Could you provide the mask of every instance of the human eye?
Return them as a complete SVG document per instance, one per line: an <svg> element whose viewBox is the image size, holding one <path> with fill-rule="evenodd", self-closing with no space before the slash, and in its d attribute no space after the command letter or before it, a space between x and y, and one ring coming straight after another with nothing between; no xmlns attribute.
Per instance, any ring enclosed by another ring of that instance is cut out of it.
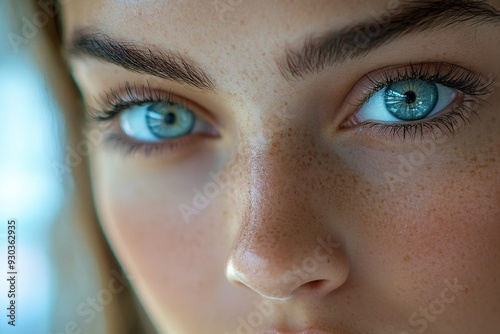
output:
<svg viewBox="0 0 500 334"><path fill-rule="evenodd" d="M127 82L123 89L113 90L101 94L100 109L92 109L90 119L104 125L104 130L107 135L105 140L106 144L110 144L115 148L119 148L128 154L134 153L139 150L147 155L163 151L166 147L173 150L201 138L213 138L218 136L218 132L211 122L200 116L201 112L191 104L175 97L172 91L165 92L155 89L149 85L133 86Z"/></svg>
<svg viewBox="0 0 500 334"><path fill-rule="evenodd" d="M361 130L368 129L378 129L381 134L388 134L391 138L414 139L418 136L423 137L430 135L452 135L458 131L461 125L467 124L471 115L477 115L476 107L486 96L492 92L494 80L484 78L484 76L455 65L440 63L433 64L414 64L401 68L389 68L369 74L358 84L354 91L361 92L362 97L355 113L350 115L341 127L345 129L357 127Z"/></svg>

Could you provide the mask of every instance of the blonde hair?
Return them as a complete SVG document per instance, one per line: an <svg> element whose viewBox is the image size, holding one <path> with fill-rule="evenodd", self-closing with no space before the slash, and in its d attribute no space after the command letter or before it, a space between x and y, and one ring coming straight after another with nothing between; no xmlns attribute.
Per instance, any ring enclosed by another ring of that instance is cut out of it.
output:
<svg viewBox="0 0 500 334"><path fill-rule="evenodd" d="M71 170L71 177L64 179L65 187L68 195L59 219L55 222L52 236L53 258L57 273L58 288L51 327L56 333L66 332L68 327L81 329L81 333L103 333L116 334L145 332L143 312L127 281L122 280L118 283L116 277L121 270L108 246L98 223L93 204L86 156L82 155L80 163L69 166L64 161L62 165ZM63 146L76 148L78 144L87 140L82 133L84 114L79 94L73 82L61 53L61 43L57 27L58 2L63 0L7 1L7 13L11 12L14 26L8 36L15 52L27 52L38 66L55 98L57 104L63 115L67 131L66 142ZM92 318L83 319L77 310L91 298L95 298L100 293L107 293L113 300L102 305ZM107 289L110 283L122 284L123 288L111 294ZM25 32L31 28L29 35ZM96 273L96 277L90 273Z"/></svg>

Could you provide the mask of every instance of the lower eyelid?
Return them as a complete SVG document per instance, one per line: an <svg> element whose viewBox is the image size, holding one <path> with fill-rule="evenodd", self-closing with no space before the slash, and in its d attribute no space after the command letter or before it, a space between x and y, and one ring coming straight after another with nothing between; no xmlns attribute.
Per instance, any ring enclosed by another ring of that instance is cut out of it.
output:
<svg viewBox="0 0 500 334"><path fill-rule="evenodd" d="M194 135L186 137L180 137L166 141L154 142L141 142L132 140L121 133L112 132L105 136L104 142L104 146L112 151L117 151L127 156L135 154L141 154L147 157L155 155L165 155L171 158L180 156L184 153L190 152L186 149L183 148L190 146L196 147L195 143L201 143L201 139L207 139L207 136L201 135Z"/></svg>
<svg viewBox="0 0 500 334"><path fill-rule="evenodd" d="M200 144L208 139L213 139L219 137L220 135L216 127L208 120L203 117L196 115L198 119L193 129L193 133L185 136L168 139L161 139L154 137L154 141L137 140L125 134L120 125L120 113L115 116L117 117L95 124L100 126L105 133L104 141L103 145L112 151L117 151L121 153L125 156L136 154L140 154L145 156L164 155L170 158L178 157L185 153L191 152L187 149L183 149L191 146L195 148L199 142Z"/></svg>

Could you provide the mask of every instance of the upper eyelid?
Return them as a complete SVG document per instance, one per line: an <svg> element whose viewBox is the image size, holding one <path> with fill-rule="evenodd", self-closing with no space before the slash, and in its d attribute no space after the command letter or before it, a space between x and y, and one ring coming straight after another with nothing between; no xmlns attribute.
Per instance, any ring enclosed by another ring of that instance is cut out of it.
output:
<svg viewBox="0 0 500 334"><path fill-rule="evenodd" d="M135 103L136 104L151 102L168 101L172 100L175 94L172 90L165 90L157 89L148 82L139 86L135 82L132 86L129 81L126 81L124 85L119 84L117 89L109 88L109 91L105 91L99 94L99 98L98 103L101 108L106 108L110 109L115 107L118 105L127 105Z"/></svg>
<svg viewBox="0 0 500 334"><path fill-rule="evenodd" d="M476 88L475 95L482 95L490 93L492 88L491 83L494 83L494 78L490 80L483 80L480 74L475 73L468 69L454 64L442 63L424 63L395 65L372 71L364 76L355 85L351 92L360 84L364 84L362 98L357 100L354 106L359 107L379 91L385 88L389 82L399 81L395 77L401 77L398 79L416 79L422 76L433 80L448 76L456 80L462 80L466 79ZM102 116L102 113L118 107L123 110L134 105L145 104L152 102L171 101L184 105L191 109L193 105L195 110L203 110L203 108L185 97L176 95L172 90L164 90L152 85L148 82L139 86L126 81L125 84L118 85L118 89L111 88L107 91L103 92L99 95L99 100L95 99L99 105L100 109L90 108L92 115ZM218 119L210 113L197 113L198 117L206 115L208 119L218 124ZM436 82L451 88L456 88L449 86L440 79ZM368 86L365 82L369 82Z"/></svg>
<svg viewBox="0 0 500 334"><path fill-rule="evenodd" d="M458 87L459 82L463 83L467 82L469 87L465 87L469 89L465 94L481 96L491 93L495 78L484 79L481 74L455 64L442 63L437 62L435 63L422 63L402 65L397 65L373 71L365 75L355 86L355 87L368 81L370 84L365 86L363 90L368 92L358 102L357 107L361 106L374 95L381 90L386 88L390 83L399 81L420 79L424 80L428 80L434 83L441 84L447 87L459 90L464 87ZM375 79L377 75L381 79Z"/></svg>
<svg viewBox="0 0 500 334"><path fill-rule="evenodd" d="M218 128L221 123L219 119L212 113L190 99L178 94L173 89L165 89L147 82L139 85L126 81L125 84L119 84L118 89L112 88L100 93L98 100L96 95L94 98L100 108L93 108L88 106L90 110L89 113L92 120L99 122L110 120L122 112L135 106L146 105L152 103L170 102L184 106L194 112L196 116L201 118L209 122ZM106 115L113 115L108 118Z"/></svg>

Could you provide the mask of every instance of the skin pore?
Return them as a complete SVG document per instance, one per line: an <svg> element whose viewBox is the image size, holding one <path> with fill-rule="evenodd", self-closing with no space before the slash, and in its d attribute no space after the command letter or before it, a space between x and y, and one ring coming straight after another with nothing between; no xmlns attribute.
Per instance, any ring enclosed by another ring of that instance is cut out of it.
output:
<svg viewBox="0 0 500 334"><path fill-rule="evenodd" d="M500 93L494 83L500 72L499 12L481 2L475 7L451 6L449 1L363 1L341 0L289 1L73 0L62 6L62 28L67 59L90 115L102 118L89 124L101 137L90 158L95 207L109 243L127 274L134 276L133 286L160 333L299 333L307 329L335 334L494 333L500 326ZM405 127L385 127L387 112L366 117L359 113L364 103L388 82L437 77L452 98L440 112ZM202 130L185 137L148 144L126 137L119 116L142 100L158 102L167 99L188 107L200 120ZM104 112L119 101L128 105L112 118ZM432 11L440 2L453 9ZM488 2L498 10L500 1ZM407 24L423 17L419 25Z"/></svg>

